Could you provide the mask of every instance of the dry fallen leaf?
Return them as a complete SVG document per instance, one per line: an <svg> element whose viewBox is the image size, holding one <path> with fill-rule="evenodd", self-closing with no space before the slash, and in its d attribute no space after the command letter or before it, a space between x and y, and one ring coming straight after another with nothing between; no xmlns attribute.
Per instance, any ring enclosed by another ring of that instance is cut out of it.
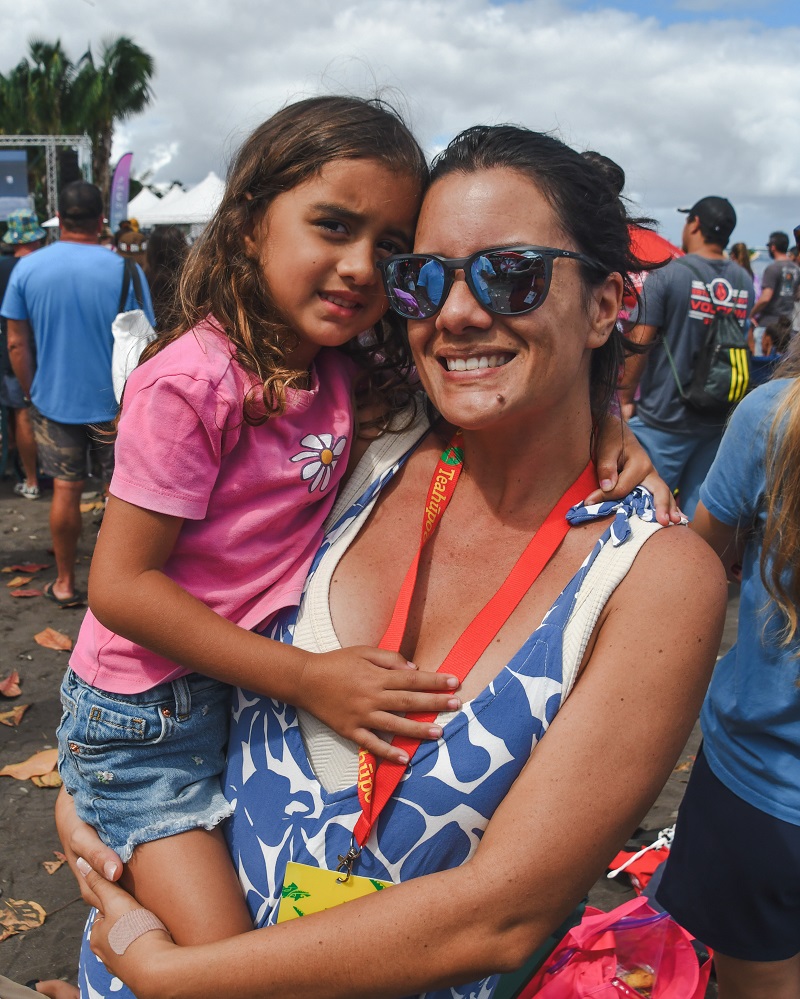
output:
<svg viewBox="0 0 800 999"><path fill-rule="evenodd" d="M10 698L17 697L22 693L19 684L20 678L18 672L14 671L5 679L0 681L0 695Z"/></svg>
<svg viewBox="0 0 800 999"><path fill-rule="evenodd" d="M29 598L41 596L43 595L42 591L37 589L16 589L11 591L11 596L15 598Z"/></svg>
<svg viewBox="0 0 800 999"><path fill-rule="evenodd" d="M80 504L80 509L81 513L91 512L89 511L104 509L105 504L104 504L103 500L96 500L83 503Z"/></svg>
<svg viewBox="0 0 800 999"><path fill-rule="evenodd" d="M26 704L20 704L7 711L0 712L0 723L12 727L18 726L25 712L31 706Z"/></svg>
<svg viewBox="0 0 800 999"><path fill-rule="evenodd" d="M691 770L693 765L693 760L688 760L679 764L674 768L673 773L685 773Z"/></svg>
<svg viewBox="0 0 800 999"><path fill-rule="evenodd" d="M7 582L6 586L11 589L21 587L32 581L33 576L15 576L14 578Z"/></svg>
<svg viewBox="0 0 800 999"><path fill-rule="evenodd" d="M20 780L26 780L35 776L40 776L51 773L57 765L58 750L53 748L36 753L28 759L20 763L6 765L0 771L0 776L8 776Z"/></svg>
<svg viewBox="0 0 800 999"><path fill-rule="evenodd" d="M58 851L53 851L54 855L57 859L54 861L50 860L42 862L43 866L49 875L54 874L66 862L66 858L64 854Z"/></svg>
<svg viewBox="0 0 800 999"><path fill-rule="evenodd" d="M16 564L11 566L5 567L1 570L4 573L18 572L29 573L35 573L50 568L52 564L45 564L28 563L24 564Z"/></svg>
<svg viewBox="0 0 800 999"><path fill-rule="evenodd" d="M42 788L60 788L62 785L62 781L57 769L51 772L40 776L36 775L31 777L31 782L36 786Z"/></svg>
<svg viewBox="0 0 800 999"><path fill-rule="evenodd" d="M72 649L73 643L71 639L66 635L54 629L48 627L41 632L34 635L34 639L39 645L49 649L60 651L68 651Z"/></svg>
<svg viewBox="0 0 800 999"><path fill-rule="evenodd" d="M37 902L18 900L7 898L0 905L0 942L12 935L24 932L42 925L46 917L46 912Z"/></svg>

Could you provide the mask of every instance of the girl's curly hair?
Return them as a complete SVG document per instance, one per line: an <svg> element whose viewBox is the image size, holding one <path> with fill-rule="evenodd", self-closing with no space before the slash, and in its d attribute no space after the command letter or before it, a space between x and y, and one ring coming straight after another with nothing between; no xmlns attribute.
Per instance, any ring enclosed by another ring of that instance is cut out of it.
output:
<svg viewBox="0 0 800 999"><path fill-rule="evenodd" d="M327 162L345 159L376 159L401 175L409 175L419 181L420 196L428 180L428 169L423 152L398 113L383 100L340 96L319 96L288 105L258 127L243 144L230 169L223 198L215 214L191 250L180 277L176 321L144 350L141 361L147 360L211 314L234 346L238 363L254 376L256 384L245 402L245 420L255 426L285 411L287 388L303 385L307 372L295 370L286 363L287 354L297 345L297 336L278 311L257 262L246 255L243 235L256 227L275 198L317 175ZM374 423L384 427L395 413L404 407L412 393L407 380L411 365L403 321L389 312L375 327L339 349L351 356L362 371L356 383L359 402L382 414Z"/></svg>

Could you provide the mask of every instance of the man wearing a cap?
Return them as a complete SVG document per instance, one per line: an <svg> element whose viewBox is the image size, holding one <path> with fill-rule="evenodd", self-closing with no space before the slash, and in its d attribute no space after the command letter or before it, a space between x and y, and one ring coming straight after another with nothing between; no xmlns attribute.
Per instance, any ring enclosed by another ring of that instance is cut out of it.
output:
<svg viewBox="0 0 800 999"><path fill-rule="evenodd" d="M684 405L679 387L690 383L699 352L716 311L732 313L743 326L754 305L753 279L736 263L725 258L724 250L736 225L736 213L727 199L710 195L683 211L687 216L682 235L682 247L686 255L651 273L644 285L639 323L631 332L631 338L643 343L651 343L658 337L669 346L675 370L662 343L657 343L649 353L627 359L619 394L623 415L669 486L679 491L679 505L691 520L699 498L699 488L715 456L724 429L725 415L701 413ZM638 386L641 396L634 401Z"/></svg>
<svg viewBox="0 0 800 999"><path fill-rule="evenodd" d="M102 432L112 431L117 409L111 374L112 338L111 325L118 311L123 283L124 260L98 244L103 222L103 203L98 187L80 180L64 186L59 196L60 241L17 263L0 310L8 321L8 344L12 367L30 401L41 471L53 477L54 487L50 523L57 573L56 579L45 587L45 595L62 607L80 606L85 599L75 586L75 556L81 528L80 499L87 473L87 452L91 454L92 467L108 483L113 467L113 439ZM147 318L154 323L146 279L141 275ZM129 289L125 309L137 309L133 287Z"/></svg>
<svg viewBox="0 0 800 999"><path fill-rule="evenodd" d="M782 316L793 319L796 292L800 283L800 267L788 257L789 237L785 232L776 231L770 234L767 244L767 249L772 262L766 267L762 279L762 291L751 312L751 317L754 327L749 338L753 352L761 356L761 339L765 327L774 323Z"/></svg>
<svg viewBox="0 0 800 999"><path fill-rule="evenodd" d="M15 486L15 492L28 500L39 499L40 492L38 483L36 446L29 408L18 380L13 374L8 353L6 320L0 316L0 403L12 411L14 432L18 458L24 474L24 480ZM7 219L7 230L3 237L3 243L14 247L13 255L0 257L0 304L3 299L13 269L18 261L41 247L46 235L35 212L27 207L10 212Z"/></svg>

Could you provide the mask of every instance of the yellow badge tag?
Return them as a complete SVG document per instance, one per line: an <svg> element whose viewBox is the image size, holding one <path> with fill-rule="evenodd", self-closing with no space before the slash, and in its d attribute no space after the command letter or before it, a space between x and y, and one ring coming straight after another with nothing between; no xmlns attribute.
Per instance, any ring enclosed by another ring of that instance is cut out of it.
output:
<svg viewBox="0 0 800 999"><path fill-rule="evenodd" d="M391 886L391 882L352 875L344 882L337 880L340 876L337 872L289 861L286 867L279 908L278 923L331 908L347 901L364 896Z"/></svg>

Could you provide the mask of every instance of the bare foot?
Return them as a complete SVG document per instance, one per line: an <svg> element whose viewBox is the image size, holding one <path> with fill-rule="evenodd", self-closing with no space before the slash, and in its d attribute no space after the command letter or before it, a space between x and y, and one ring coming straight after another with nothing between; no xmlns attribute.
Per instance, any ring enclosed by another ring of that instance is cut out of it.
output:
<svg viewBox="0 0 800 999"><path fill-rule="evenodd" d="M35 986L35 991L52 999L79 999L79 992L78 988L68 983L61 980L47 980L37 982Z"/></svg>

